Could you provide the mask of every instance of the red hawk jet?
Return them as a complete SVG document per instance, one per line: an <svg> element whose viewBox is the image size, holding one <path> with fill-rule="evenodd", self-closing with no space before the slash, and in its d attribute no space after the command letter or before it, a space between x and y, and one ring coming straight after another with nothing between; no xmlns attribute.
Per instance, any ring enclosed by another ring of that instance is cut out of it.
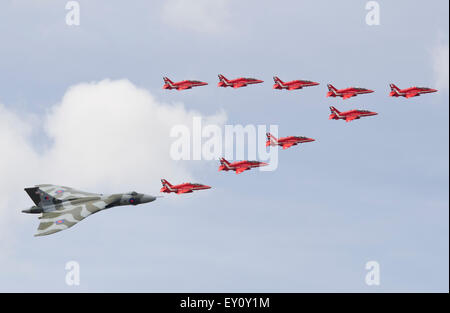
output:
<svg viewBox="0 0 450 313"><path fill-rule="evenodd" d="M273 77L275 83L273 87L273 89L280 89L280 90L284 89L289 90L302 89L303 87L314 86L319 85L319 83L311 81L305 80L295 80L288 82L284 82L276 76Z"/></svg>
<svg viewBox="0 0 450 313"><path fill-rule="evenodd" d="M269 133L266 133L267 140L266 143L266 147L269 146L282 146L283 149L286 149L296 145L300 143L312 142L316 140L314 139L301 136L292 136L280 138L278 139Z"/></svg>
<svg viewBox="0 0 450 313"><path fill-rule="evenodd" d="M365 89L366 88L350 87L345 89L341 89L339 90L330 84L326 85L328 86L329 92L327 93L327 97L336 97L338 96L343 98L344 100L358 95L359 94L365 94L374 92L373 90Z"/></svg>
<svg viewBox="0 0 450 313"><path fill-rule="evenodd" d="M218 75L220 82L218 83L218 87L230 87L237 88L244 87L251 84L256 84L261 83L264 81L253 78L240 78L229 80L222 75L220 74Z"/></svg>
<svg viewBox="0 0 450 313"><path fill-rule="evenodd" d="M194 191L201 190L210 189L211 187L206 185L190 183L185 183L177 185L171 185L167 180L163 179L161 179L162 184L163 186L160 191L160 192L169 193L174 193L178 194L191 193Z"/></svg>
<svg viewBox="0 0 450 313"><path fill-rule="evenodd" d="M204 82L193 80L186 80L178 82L172 82L169 78L165 77L163 77L165 84L163 85L163 89L167 89L172 90L172 89L181 90L190 89L193 87L208 85L206 82Z"/></svg>
<svg viewBox="0 0 450 313"><path fill-rule="evenodd" d="M402 96L406 98L410 98L418 96L420 96L420 94L431 93L437 92L438 90L430 88L424 87L412 87L404 89L399 89L396 85L392 84L390 84L391 91L389 95L392 97L397 97Z"/></svg>
<svg viewBox="0 0 450 313"><path fill-rule="evenodd" d="M342 112L338 111L335 107L331 106L330 108L331 112L329 119L336 119L334 120L345 119L347 123L348 122L353 121L351 120L359 119L362 117L373 116L378 114L378 113L365 110L352 110L344 112Z"/></svg>
<svg viewBox="0 0 450 313"><path fill-rule="evenodd" d="M252 168L254 168L268 165L267 163L256 161L247 161L249 160L235 162L231 163L226 160L222 157L220 160L221 165L219 167L219 171L227 171L231 170L236 172L236 174L239 174L243 172Z"/></svg>

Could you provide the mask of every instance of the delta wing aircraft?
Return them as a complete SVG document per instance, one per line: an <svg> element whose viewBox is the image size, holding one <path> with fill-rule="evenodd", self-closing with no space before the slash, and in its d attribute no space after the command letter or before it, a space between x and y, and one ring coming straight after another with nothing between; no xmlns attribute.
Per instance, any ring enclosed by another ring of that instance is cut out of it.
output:
<svg viewBox="0 0 450 313"><path fill-rule="evenodd" d="M84 192L68 187L44 184L24 189L36 205L22 211L24 213L38 214L42 213L38 230L35 236L41 236L48 235L70 228L87 217L102 210L117 206L132 205L136 205L155 201L156 197L149 195L134 192L106 195Z"/></svg>

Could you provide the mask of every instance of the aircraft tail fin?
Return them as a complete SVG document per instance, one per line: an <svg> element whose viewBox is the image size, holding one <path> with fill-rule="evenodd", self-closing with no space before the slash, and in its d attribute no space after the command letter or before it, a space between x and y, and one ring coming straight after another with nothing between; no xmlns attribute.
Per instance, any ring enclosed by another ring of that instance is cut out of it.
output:
<svg viewBox="0 0 450 313"><path fill-rule="evenodd" d="M24 189L32 200L36 205L37 206L42 208L43 207L60 203L63 202L60 200L55 198L47 193L43 191L38 187L32 187L30 188L26 188Z"/></svg>
<svg viewBox="0 0 450 313"><path fill-rule="evenodd" d="M221 165L229 166L230 164L230 162L226 160L226 159L222 157L221 159L220 157L220 161Z"/></svg>
<svg viewBox="0 0 450 313"><path fill-rule="evenodd" d="M400 90L395 84L391 83L390 85L391 91L397 91L398 92Z"/></svg>
<svg viewBox="0 0 450 313"><path fill-rule="evenodd" d="M338 90L331 84L327 84L327 86L330 92L335 92Z"/></svg>
<svg viewBox="0 0 450 313"><path fill-rule="evenodd" d="M167 180L163 179L161 179L161 182L164 187L172 187L172 186Z"/></svg>
<svg viewBox="0 0 450 313"><path fill-rule="evenodd" d="M284 83L281 79L276 76L274 76L273 79L276 84L283 85Z"/></svg>
<svg viewBox="0 0 450 313"><path fill-rule="evenodd" d="M228 79L224 76L222 74L218 74L219 80L223 82L228 82Z"/></svg>
<svg viewBox="0 0 450 313"><path fill-rule="evenodd" d="M272 135L271 133L266 133L267 140L266 142L266 146L273 145L277 145L278 143L278 142L277 138Z"/></svg>
<svg viewBox="0 0 450 313"><path fill-rule="evenodd" d="M331 113L336 114L338 117L341 112L337 110L334 106L330 106L330 109Z"/></svg>
<svg viewBox="0 0 450 313"><path fill-rule="evenodd" d="M167 77L163 77L164 82L170 86L173 86L173 82Z"/></svg>

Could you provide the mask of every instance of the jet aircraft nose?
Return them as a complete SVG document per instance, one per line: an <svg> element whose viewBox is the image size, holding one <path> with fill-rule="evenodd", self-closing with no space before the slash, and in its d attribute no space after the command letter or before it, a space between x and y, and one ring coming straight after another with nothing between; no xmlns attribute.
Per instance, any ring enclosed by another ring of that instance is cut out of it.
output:
<svg viewBox="0 0 450 313"><path fill-rule="evenodd" d="M142 204L143 203L146 203L151 202L156 200L156 197L149 195L143 194L143 195L140 200Z"/></svg>

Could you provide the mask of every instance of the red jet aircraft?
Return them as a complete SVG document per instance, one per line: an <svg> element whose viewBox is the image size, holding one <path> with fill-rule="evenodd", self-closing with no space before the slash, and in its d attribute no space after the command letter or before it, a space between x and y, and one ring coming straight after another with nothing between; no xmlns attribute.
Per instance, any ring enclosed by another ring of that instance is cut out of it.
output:
<svg viewBox="0 0 450 313"><path fill-rule="evenodd" d="M266 133L267 140L266 143L266 147L269 146L282 146L283 149L286 149L296 145L300 143L312 142L315 141L314 139L301 136L292 136L280 138L278 139L269 133Z"/></svg>
<svg viewBox="0 0 450 313"><path fill-rule="evenodd" d="M204 82L193 80L186 80L178 82L172 82L169 78L165 77L163 77L165 83L163 87L163 89L167 89L172 90L172 89L181 90L190 89L193 87L208 85L206 82Z"/></svg>
<svg viewBox="0 0 450 313"><path fill-rule="evenodd" d="M218 83L218 87L230 87L237 88L244 87L251 84L256 84L261 83L264 81L253 78L240 78L229 80L226 78L221 74L218 75L220 82Z"/></svg>
<svg viewBox="0 0 450 313"><path fill-rule="evenodd" d="M220 160L221 165L219 167L219 171L227 171L231 170L236 172L236 174L239 174L243 172L252 168L254 168L268 165L267 163L256 161L247 161L249 160L244 161L240 161L231 163L226 160L222 157Z"/></svg>
<svg viewBox="0 0 450 313"><path fill-rule="evenodd" d="M162 184L163 186L160 191L160 192L169 193L184 194L182 193L192 193L193 191L209 189L211 188L210 186L199 184L189 183L185 183L177 185L171 185L167 180L163 179L161 179Z"/></svg>
<svg viewBox="0 0 450 313"><path fill-rule="evenodd" d="M425 87L412 87L404 89L399 89L396 85L392 84L390 84L391 91L389 95L392 97L397 97L402 96L406 98L417 97L415 96L420 96L420 94L430 93L437 92L437 91L438 90Z"/></svg>
<svg viewBox="0 0 450 313"><path fill-rule="evenodd" d="M353 121L351 120L359 119L362 117L373 116L378 114L378 113L365 110L352 110L344 112L339 112L335 107L331 106L330 108L331 112L329 119L336 119L334 120L345 119L347 123L348 122Z"/></svg>
<svg viewBox="0 0 450 313"><path fill-rule="evenodd" d="M311 81L305 80L295 80L288 82L284 82L276 76L273 77L275 83L273 87L273 89L280 89L280 90L284 89L289 90L302 89L303 87L314 86L319 85L319 83Z"/></svg>
<svg viewBox="0 0 450 313"><path fill-rule="evenodd" d="M351 87L345 89L341 89L339 90L330 84L326 85L328 86L329 92L327 93L327 97L336 97L338 96L343 98L344 100L358 95L359 94L363 94L375 92L372 90L367 89L363 88Z"/></svg>

